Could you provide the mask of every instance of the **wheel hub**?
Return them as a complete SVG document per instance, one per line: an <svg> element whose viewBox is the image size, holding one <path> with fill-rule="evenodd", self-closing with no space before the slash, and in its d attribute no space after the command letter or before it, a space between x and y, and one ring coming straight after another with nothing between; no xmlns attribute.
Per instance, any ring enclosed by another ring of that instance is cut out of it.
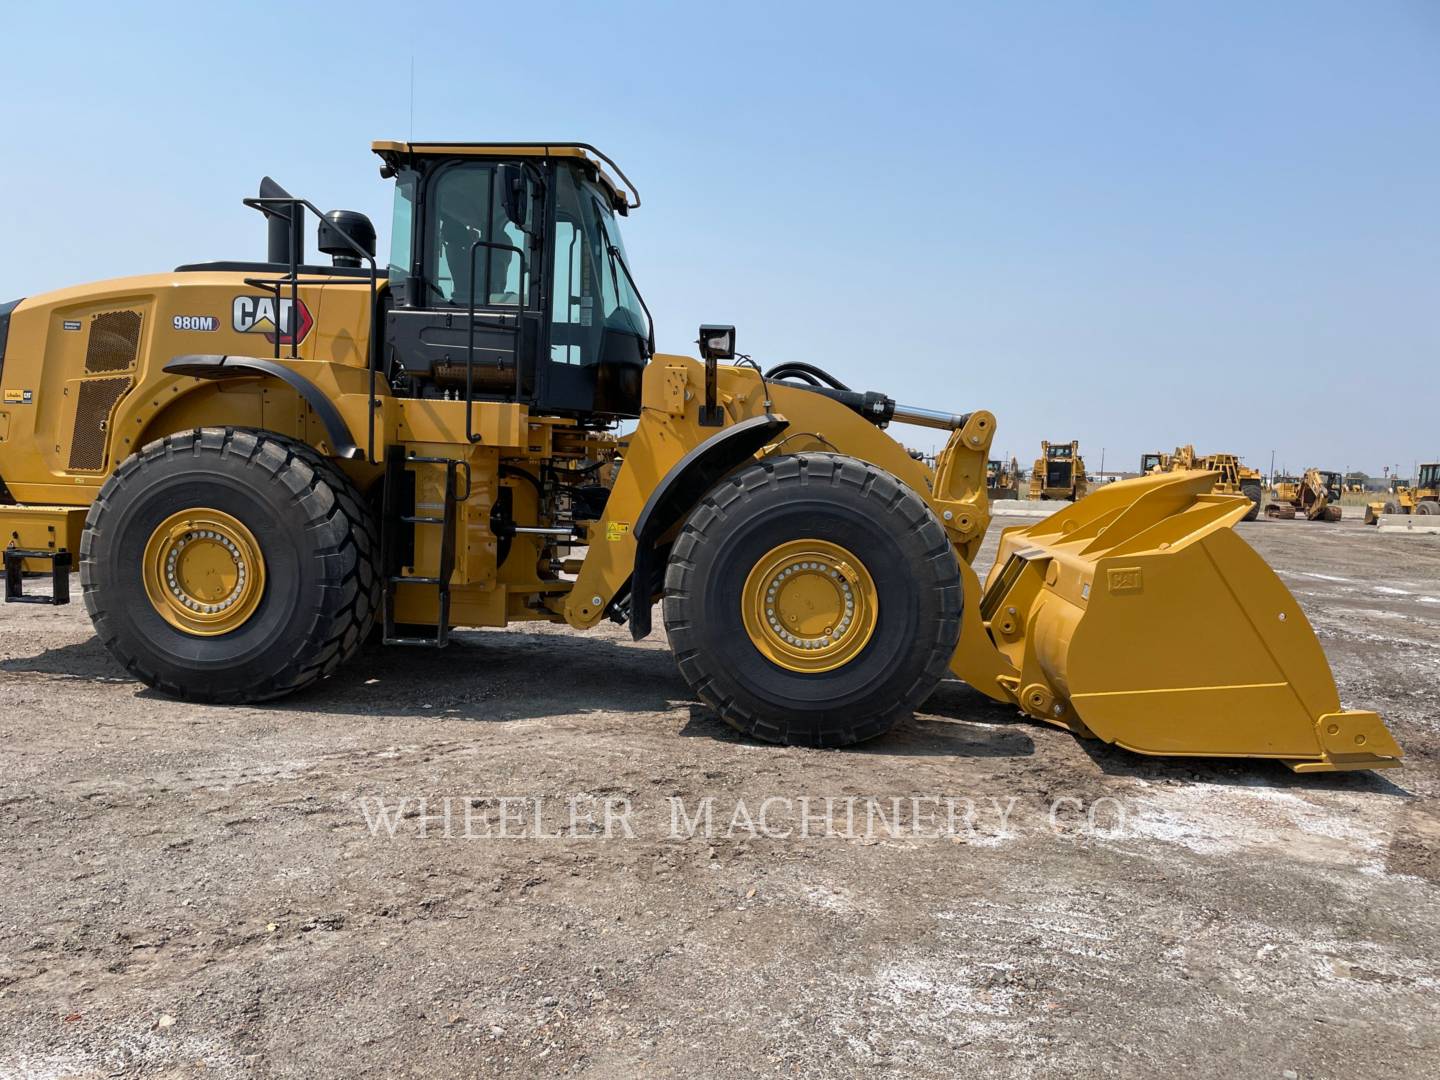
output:
<svg viewBox="0 0 1440 1080"><path fill-rule="evenodd" d="M265 566L257 541L245 525L231 515L218 510L199 508L174 514L155 529L145 548L143 576L146 593L158 613L178 630L209 637L230 632L245 624L258 606L264 588Z"/></svg>
<svg viewBox="0 0 1440 1080"><path fill-rule="evenodd" d="M763 556L748 575L742 594L742 616L752 644L771 661L790 671L815 673L837 669L855 656L869 642L879 613L874 583L865 567L851 552L826 540L799 540L780 545Z"/></svg>

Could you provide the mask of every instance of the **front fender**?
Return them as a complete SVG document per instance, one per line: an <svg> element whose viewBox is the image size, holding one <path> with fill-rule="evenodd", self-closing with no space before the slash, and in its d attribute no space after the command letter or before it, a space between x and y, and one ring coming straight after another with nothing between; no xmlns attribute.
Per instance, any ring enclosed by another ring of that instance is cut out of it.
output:
<svg viewBox="0 0 1440 1080"><path fill-rule="evenodd" d="M710 488L725 475L755 455L764 446L772 442L789 424L782 416L763 415L748 419L725 429L691 449L669 470L648 498L634 524L635 553L631 581L631 602L630 625L633 640L642 640L652 629L652 583L656 546L661 537L682 520Z"/></svg>

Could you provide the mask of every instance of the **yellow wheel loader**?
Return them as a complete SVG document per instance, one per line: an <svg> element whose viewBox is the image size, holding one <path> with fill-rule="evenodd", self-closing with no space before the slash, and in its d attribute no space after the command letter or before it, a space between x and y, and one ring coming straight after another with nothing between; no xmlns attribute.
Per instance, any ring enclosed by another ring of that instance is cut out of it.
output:
<svg viewBox="0 0 1440 1080"><path fill-rule="evenodd" d="M1310 468L1297 480L1277 481L1274 488L1275 501L1266 504L1265 513L1268 518L1290 520L1302 515L1308 520L1334 523L1342 520L1343 512L1341 505L1341 482L1340 473Z"/></svg>
<svg viewBox="0 0 1440 1080"><path fill-rule="evenodd" d="M1420 464L1415 487L1394 483L1388 499L1367 503L1363 522L1368 525L1377 524L1380 516L1384 514L1417 514L1431 516L1440 515L1440 462Z"/></svg>
<svg viewBox="0 0 1440 1080"><path fill-rule="evenodd" d="M1077 501L1085 497L1088 487L1083 458L1079 454L1078 440L1067 443L1054 443L1042 441L1041 456L1035 460L1031 473L1028 494L1029 500L1066 500Z"/></svg>
<svg viewBox="0 0 1440 1080"><path fill-rule="evenodd" d="M453 628L541 620L584 630L611 619L646 637L657 600L679 669L695 694L737 729L771 741L837 747L883 733L950 675L1036 719L1147 754L1270 757L1301 771L1396 766L1402 753L1375 712L1343 710L1323 652L1295 599L1230 526L1247 512L1246 499L1215 493L1210 472L1168 473L1116 484L1029 527L1007 529L984 583L971 565L990 522L984 474L997 423L992 413L908 407L799 360L763 368L737 351L734 327L702 326L698 359L656 353L651 321L621 240L620 222L641 200L617 166L589 145L379 142L374 147L396 189L390 261L377 266L374 229L359 213L323 212L267 179L248 203L267 218L267 259L203 263L31 297L0 308L0 444L7 599L64 601L72 563L100 640L135 678L180 698L224 704L267 700L313 684L346 663L373 632L387 644L443 648ZM932 470L884 433L893 420L949 433ZM306 222L314 217L327 266L306 261ZM26 593L26 573L52 575L51 595ZM1181 630L1198 648L1170 647Z"/></svg>

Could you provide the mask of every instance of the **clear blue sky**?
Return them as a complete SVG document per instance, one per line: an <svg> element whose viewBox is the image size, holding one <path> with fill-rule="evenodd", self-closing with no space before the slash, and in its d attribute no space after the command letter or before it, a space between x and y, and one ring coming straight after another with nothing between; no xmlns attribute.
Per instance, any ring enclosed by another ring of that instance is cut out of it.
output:
<svg viewBox="0 0 1440 1080"><path fill-rule="evenodd" d="M266 172L318 204L370 212L388 249L389 192L367 147L372 138L585 139L606 148L638 183L646 202L625 227L632 264L657 320L661 350L688 351L699 322L736 322L742 348L764 363L806 359L909 403L998 413L997 449L1033 459L1041 438L1079 438L1090 467L1133 468L1142 450L1184 443L1242 453L1252 464L1366 468L1440 457L1437 362L1440 341L1440 2L794 4L762 4L368 4L14 5L6 9L0 109L7 152L0 176L0 300L193 260L260 256L263 222L239 203ZM910 429L901 437L927 448L934 434ZM410 56L416 67L411 129Z"/></svg>

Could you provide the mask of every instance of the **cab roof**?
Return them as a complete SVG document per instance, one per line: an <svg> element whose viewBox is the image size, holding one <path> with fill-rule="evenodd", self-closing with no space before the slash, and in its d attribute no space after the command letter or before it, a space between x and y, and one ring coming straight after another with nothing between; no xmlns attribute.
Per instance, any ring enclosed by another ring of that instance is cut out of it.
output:
<svg viewBox="0 0 1440 1080"><path fill-rule="evenodd" d="M640 197L637 189L610 157L589 144L576 142L493 142L477 143L417 142L394 140L378 140L372 143L372 150L390 165L398 167L413 157L466 157L499 158L529 157L577 159L590 167L599 181L609 192L616 209L622 213L640 206ZM607 173L606 166L613 170L615 179Z"/></svg>

